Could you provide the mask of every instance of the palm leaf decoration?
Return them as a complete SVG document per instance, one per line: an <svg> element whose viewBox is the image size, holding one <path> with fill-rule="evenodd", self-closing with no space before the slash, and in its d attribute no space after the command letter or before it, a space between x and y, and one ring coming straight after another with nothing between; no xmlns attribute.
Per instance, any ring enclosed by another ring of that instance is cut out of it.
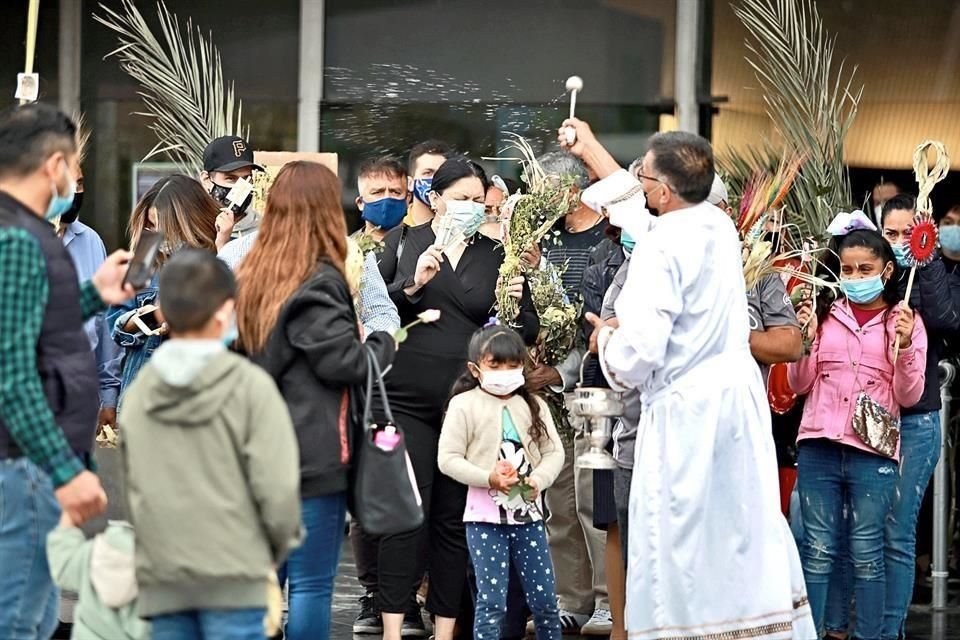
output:
<svg viewBox="0 0 960 640"><path fill-rule="evenodd" d="M187 20L186 29L182 30L177 16L169 11L162 0L157 1L157 15L160 27L159 36L155 35L132 0L122 0L121 8L117 12L100 3L104 15L93 15L94 19L117 33L120 46L105 57L119 57L121 68L139 84L145 110L136 114L152 119L149 126L160 139L143 160L165 153L183 172L192 175L198 171L204 148L214 138L225 135L244 135L242 124L242 103L235 96L233 83L225 90L220 55L209 34L205 38L199 27L194 28L192 20Z"/></svg>
<svg viewBox="0 0 960 640"><path fill-rule="evenodd" d="M794 221L804 236L822 239L829 222L837 211L852 209L849 175L843 160L844 141L854 120L863 88L853 87L857 68L846 69L843 62L834 65L835 38L826 32L814 0L743 0L733 10L750 32L745 43L749 52L747 58L763 91L767 114L784 143L777 148L768 141L740 153L730 151L719 159L720 168L733 194L742 194L752 176L759 172L775 175L785 152L804 158L802 169L784 201L787 211L797 214Z"/></svg>

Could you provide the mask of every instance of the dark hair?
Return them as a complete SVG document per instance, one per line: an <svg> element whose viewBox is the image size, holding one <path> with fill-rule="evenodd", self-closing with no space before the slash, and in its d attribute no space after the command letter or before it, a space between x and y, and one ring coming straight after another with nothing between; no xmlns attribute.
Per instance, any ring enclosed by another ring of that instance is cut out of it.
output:
<svg viewBox="0 0 960 640"><path fill-rule="evenodd" d="M655 170L666 178L668 186L681 198L688 203L697 204L706 200L710 193L715 173L712 149L710 143L699 135L677 131L656 134L649 140L648 151L652 153L652 161Z"/></svg>
<svg viewBox="0 0 960 640"><path fill-rule="evenodd" d="M446 160L456 155L453 148L448 142L432 139L420 143L411 148L408 158L408 175L414 175L416 162L424 155L442 155Z"/></svg>
<svg viewBox="0 0 960 640"><path fill-rule="evenodd" d="M893 271L886 283L881 296L887 307L882 317L885 324L889 312L900 300L899 284L901 272L891 245L878 231L867 229L857 229L843 236L834 236L831 240L819 273L824 279L836 281L840 277L841 265L840 257L843 250L858 247L868 249L885 264L890 262L893 266ZM816 308L820 328L833 303L838 297L828 289L823 287L818 295Z"/></svg>
<svg viewBox="0 0 960 640"><path fill-rule="evenodd" d="M434 192L441 194L456 182L464 178L475 177L479 178L483 186L484 192L489 188L490 184L484 169L477 163L463 156L456 156L446 160L434 173L431 187Z"/></svg>
<svg viewBox="0 0 960 640"><path fill-rule="evenodd" d="M895 210L900 210L915 211L916 207L916 199L913 195L901 193L888 200L882 205L881 214L881 225L883 225L889 213Z"/></svg>
<svg viewBox="0 0 960 640"><path fill-rule="evenodd" d="M159 279L159 303L171 331L176 332L194 331L203 328L218 309L227 301L236 297L236 284L233 274L228 266L211 252L190 248L176 252L162 268Z"/></svg>
<svg viewBox="0 0 960 640"><path fill-rule="evenodd" d="M54 107L43 103L33 103L21 106L13 106L0 113L0 177L23 177L35 171L54 153L62 152L66 155L75 153L77 148L76 133L76 125L63 113Z"/></svg>
<svg viewBox="0 0 960 640"><path fill-rule="evenodd" d="M408 174L406 169L402 163L397 159L391 156L383 156L364 160L359 167L358 176L358 180L366 177L375 176L387 176L391 178L406 178Z"/></svg>
<svg viewBox="0 0 960 640"><path fill-rule="evenodd" d="M527 363L528 357L526 346L518 333L509 327L501 325L494 325L480 329L473 334L468 347L468 361L478 365L487 355L495 363ZM548 438L546 426L541 415L541 409L536 396L522 386L514 393L526 401L531 415L531 424L527 431L533 441L539 443ZM470 371L468 367L452 387L451 398L478 387L480 382Z"/></svg>

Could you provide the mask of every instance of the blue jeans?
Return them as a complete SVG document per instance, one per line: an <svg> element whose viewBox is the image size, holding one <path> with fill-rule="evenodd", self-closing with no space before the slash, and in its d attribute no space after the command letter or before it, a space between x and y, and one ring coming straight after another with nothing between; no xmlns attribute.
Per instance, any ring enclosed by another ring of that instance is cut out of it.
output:
<svg viewBox="0 0 960 640"><path fill-rule="evenodd" d="M534 619L537 640L561 640L561 629L556 594L554 571L545 529L541 521L524 525L508 525L481 523L466 523L467 544L476 573L477 593L473 639L478 640L499 640L501 624L507 609L507 594L511 563L515 568Z"/></svg>
<svg viewBox="0 0 960 640"><path fill-rule="evenodd" d="M941 425L939 411L922 414L903 416L901 422L901 457L898 479L891 509L886 520L885 543L886 599L881 639L896 640L902 633L915 581L916 525L924 495L940 455ZM852 575L847 563L840 563L830 584L830 593L826 611L825 626L827 630L845 632L849 625L849 612L852 588ZM840 547L840 557L846 556L846 544Z"/></svg>
<svg viewBox="0 0 960 640"><path fill-rule="evenodd" d="M58 625L59 592L51 578L46 555L46 536L57 526L61 510L55 498L52 484L48 476L26 458L0 460L0 569L0 628L5 639L14 640L31 640L51 637Z"/></svg>
<svg viewBox="0 0 960 640"><path fill-rule="evenodd" d="M230 610L195 610L153 617L151 639L156 640L262 640L266 637L265 633L264 620L266 612L264 608Z"/></svg>
<svg viewBox="0 0 960 640"><path fill-rule="evenodd" d="M807 440L800 443L798 457L798 483L804 530L801 557L813 618L818 629L823 628L830 580L834 567L841 563L840 540L843 536L842 522L844 504L849 505L851 515L847 537L852 565L858 615L854 636L863 640L875 640L880 637L886 592L884 550L885 521L892 502L898 476L896 463L883 457L825 440Z"/></svg>
<svg viewBox="0 0 960 640"><path fill-rule="evenodd" d="M302 500L302 516L307 535L303 545L294 550L279 574L280 584L289 579L289 612L285 632L285 640L327 640L330 634L332 594L338 566L339 556L345 526L346 492Z"/></svg>

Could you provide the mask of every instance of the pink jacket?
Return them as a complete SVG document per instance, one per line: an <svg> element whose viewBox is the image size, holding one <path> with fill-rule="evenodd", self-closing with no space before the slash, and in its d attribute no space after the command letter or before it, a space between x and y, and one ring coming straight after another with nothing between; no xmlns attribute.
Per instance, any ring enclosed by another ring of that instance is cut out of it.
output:
<svg viewBox="0 0 960 640"><path fill-rule="evenodd" d="M860 391L865 391L870 397L897 417L901 408L914 406L920 399L924 388L927 338L923 323L917 314L910 348L901 350L896 366L892 365L892 344L895 334L896 313L892 310L878 315L860 328L845 299L835 303L820 327L809 356L787 366L790 387L799 395L808 394L797 441L814 438L827 439L872 453L877 453L859 439L852 427L852 418ZM886 327L883 321L886 314Z"/></svg>

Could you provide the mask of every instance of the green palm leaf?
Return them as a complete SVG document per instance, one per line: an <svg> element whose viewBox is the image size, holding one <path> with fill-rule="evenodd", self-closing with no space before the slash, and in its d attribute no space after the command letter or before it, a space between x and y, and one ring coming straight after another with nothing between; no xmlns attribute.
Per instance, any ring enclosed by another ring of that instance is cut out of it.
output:
<svg viewBox="0 0 960 640"><path fill-rule="evenodd" d="M195 30L191 19L186 21L186 29L182 31L177 16L169 12L162 0L157 2L157 14L160 26L158 39L132 0L123 0L119 12L100 4L104 15L93 15L94 19L118 34L119 46L105 57L117 56L122 69L138 83L145 110L136 113L152 120L149 126L160 140L143 159L163 154L178 164L185 173L194 174L198 171L204 148L214 138L225 135L245 135L242 125L242 104L235 96L233 84L225 90L220 55L209 34L205 39L198 26Z"/></svg>
<svg viewBox="0 0 960 640"><path fill-rule="evenodd" d="M747 58L764 93L766 111L787 150L802 154L807 160L786 201L787 210L797 215L796 223L805 235L821 239L830 221L837 211L852 209L849 175L843 160L844 141L855 117L863 88L854 88L855 68L848 71L842 63L834 65L835 38L828 35L813 0L743 0L733 10L750 32L745 43L749 52ZM718 163L732 193L742 194L743 186L756 170L774 172L785 152L765 141L742 152L731 151L719 158Z"/></svg>

